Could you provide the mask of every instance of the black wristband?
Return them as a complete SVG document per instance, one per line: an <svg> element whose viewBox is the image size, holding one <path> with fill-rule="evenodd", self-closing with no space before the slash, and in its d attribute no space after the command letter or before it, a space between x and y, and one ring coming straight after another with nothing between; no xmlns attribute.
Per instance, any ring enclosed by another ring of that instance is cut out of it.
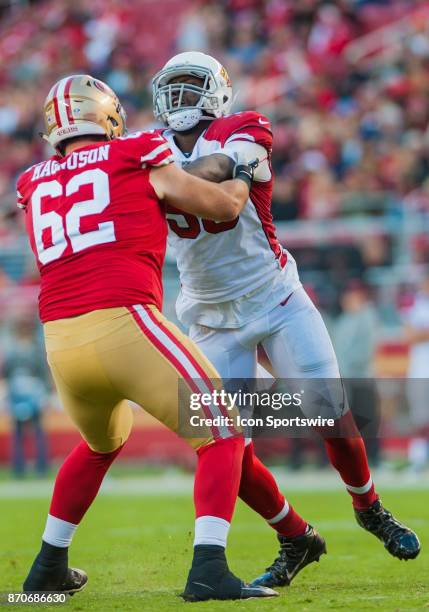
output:
<svg viewBox="0 0 429 612"><path fill-rule="evenodd" d="M238 165L235 169L234 178L239 179L245 182L247 185L250 191L252 183L253 177L253 173L251 169L248 165Z"/></svg>

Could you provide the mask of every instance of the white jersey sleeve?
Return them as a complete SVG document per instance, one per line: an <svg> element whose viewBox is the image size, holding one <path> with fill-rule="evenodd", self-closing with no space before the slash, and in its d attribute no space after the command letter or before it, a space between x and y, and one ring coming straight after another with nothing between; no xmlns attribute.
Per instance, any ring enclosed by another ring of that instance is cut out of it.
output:
<svg viewBox="0 0 429 612"><path fill-rule="evenodd" d="M271 181L272 175L269 163L269 152L262 145L246 140L228 140L222 149L216 152L227 154L234 159L237 164L241 162L247 164L256 159L259 159L259 164L254 173L254 181L261 182Z"/></svg>

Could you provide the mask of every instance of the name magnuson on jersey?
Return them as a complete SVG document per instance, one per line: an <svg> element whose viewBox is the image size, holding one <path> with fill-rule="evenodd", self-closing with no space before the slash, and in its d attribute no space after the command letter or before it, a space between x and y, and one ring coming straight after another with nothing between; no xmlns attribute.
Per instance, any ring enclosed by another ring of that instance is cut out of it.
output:
<svg viewBox="0 0 429 612"><path fill-rule="evenodd" d="M130 136L82 147L64 157L55 156L30 168L18 178L18 207L25 209L27 231L32 249L36 257L41 279L39 301L40 317L43 322L79 315L93 310L145 303L162 307L162 268L166 248L167 226L164 211L149 181L150 168L173 163L173 157L167 141L159 134L153 131L136 133Z"/></svg>
<svg viewBox="0 0 429 612"><path fill-rule="evenodd" d="M277 275L286 265L288 255L277 239L271 213L271 200L273 183L272 178L267 181L253 183L249 200L237 219L230 222L216 222L200 219L169 207L167 211L169 230L168 240L175 252L184 296L201 303L215 303L228 301L253 291ZM190 162L204 156L217 152L232 141L249 141L263 146L270 158L272 146L272 135L268 119L256 112L247 111L214 120L198 140L190 156L185 156L175 144L173 130L167 129L162 131L163 136L167 139L177 163Z"/></svg>

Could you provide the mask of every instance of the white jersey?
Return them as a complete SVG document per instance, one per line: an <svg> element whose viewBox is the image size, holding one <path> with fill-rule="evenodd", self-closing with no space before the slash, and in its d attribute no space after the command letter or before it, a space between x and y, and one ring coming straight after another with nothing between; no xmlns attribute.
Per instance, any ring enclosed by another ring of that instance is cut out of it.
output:
<svg viewBox="0 0 429 612"><path fill-rule="evenodd" d="M239 327L280 303L300 284L293 258L280 244L276 236L271 213L272 178L270 173L268 180L254 181L248 202L237 219L227 222L217 222L201 219L171 207L166 208L169 227L169 243L175 253L181 281L181 291L176 306L178 318L185 326L197 323L217 328L232 328ZM213 120L199 138L191 154L186 156L175 144L173 131L169 129L162 131L162 135L167 139L177 163L191 162L203 156L223 151L234 141L247 141L263 146L270 160L272 140L269 121L257 112L244 112Z"/></svg>

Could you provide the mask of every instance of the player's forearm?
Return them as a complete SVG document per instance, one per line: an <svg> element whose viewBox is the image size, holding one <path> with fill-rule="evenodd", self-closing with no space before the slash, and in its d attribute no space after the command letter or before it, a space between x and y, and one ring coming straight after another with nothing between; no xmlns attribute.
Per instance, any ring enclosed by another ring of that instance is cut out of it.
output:
<svg viewBox="0 0 429 612"><path fill-rule="evenodd" d="M236 218L240 213L247 201L249 196L249 189L247 184L241 180L235 179L223 182L218 184L205 182L201 184L200 179L196 179L198 182L197 189L194 190L191 198L185 200L174 195L167 198L167 203L171 204L185 212L193 214L199 217L215 221L230 221Z"/></svg>
<svg viewBox="0 0 429 612"><path fill-rule="evenodd" d="M202 157L182 167L189 174L212 182L221 183L232 178L235 165L233 159L226 155L218 153Z"/></svg>
<svg viewBox="0 0 429 612"><path fill-rule="evenodd" d="M223 192L222 200L220 204L213 207L213 212L205 217L216 221L230 221L236 219L248 201L249 195L249 187L244 181L237 179L233 179L220 183L218 186ZM212 216L216 214L216 218Z"/></svg>
<svg viewBox="0 0 429 612"><path fill-rule="evenodd" d="M252 171L246 166L241 166L239 170L235 169L236 175L241 177L216 184L188 174L173 164L159 168L151 169L150 181L158 197L166 203L185 212L195 215L199 217L216 221L229 221L235 219L248 201Z"/></svg>

